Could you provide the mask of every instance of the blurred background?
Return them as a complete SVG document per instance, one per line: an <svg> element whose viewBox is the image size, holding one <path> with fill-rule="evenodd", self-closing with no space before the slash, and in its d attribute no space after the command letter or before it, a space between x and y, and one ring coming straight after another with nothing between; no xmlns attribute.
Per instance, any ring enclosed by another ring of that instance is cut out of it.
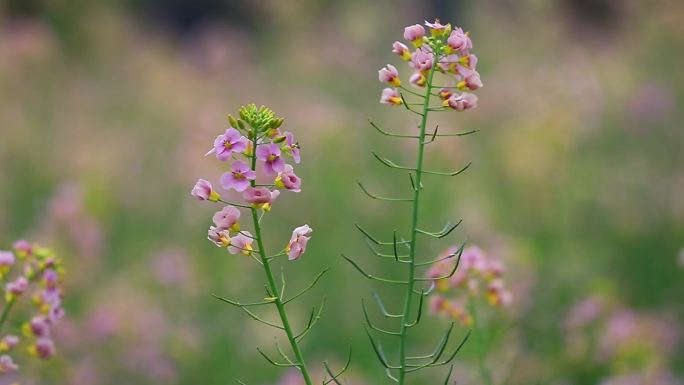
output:
<svg viewBox="0 0 684 385"><path fill-rule="evenodd" d="M440 115L435 121L443 132L478 129L477 135L442 139L428 148L428 163L443 170L474 162L466 173L453 179L428 178L422 214L428 228L439 228L448 219L465 221L447 240L423 242L425 256L435 255L466 238L504 261L514 303L487 315L493 330L487 362L498 384L682 384L684 365L682 326L684 318L684 70L684 3L678 0L500 0L485 2L447 1L183 1L4 0L0 2L0 250L19 237L54 247L67 262L67 317L57 329L58 357L39 365L22 363L21 384L229 384L237 377L249 384L298 384L296 378L263 362L254 346L272 347L274 334L237 310L212 298L211 293L246 300L262 297L263 273L251 259L228 255L205 240L215 206L194 201L188 193L198 176L217 182L224 165L203 155L242 103L266 104L287 119L283 128L295 132L302 147L303 193L282 195L265 228L269 244L285 243L294 227L306 222L316 230L306 255L297 263L284 265L292 288L304 285L327 265L333 270L317 289L291 308L296 322L305 323L308 309L326 291L329 305L321 322L304 343L305 354L317 372L323 359L343 364L349 344L355 349L349 377L354 384L386 383L363 330L360 300L378 286L365 280L338 256L342 252L356 256L366 267L391 274L399 270L370 257L353 225L356 221L384 236L408 226L408 208L369 200L356 187L357 178L385 196L410 190L405 175L389 172L371 158L370 149L406 163L415 157L411 144L382 137L367 124L368 117L400 132L413 129L412 117L401 108L380 107L377 68L400 61L390 50L392 41L401 40L404 26L439 17L471 31L483 81L478 110ZM417 350L430 350L447 321L431 316L410 341ZM474 345L466 345L455 370L458 383L478 384ZM443 382L443 368L414 378L415 384ZM401 296L383 289L388 306L398 306Z"/></svg>

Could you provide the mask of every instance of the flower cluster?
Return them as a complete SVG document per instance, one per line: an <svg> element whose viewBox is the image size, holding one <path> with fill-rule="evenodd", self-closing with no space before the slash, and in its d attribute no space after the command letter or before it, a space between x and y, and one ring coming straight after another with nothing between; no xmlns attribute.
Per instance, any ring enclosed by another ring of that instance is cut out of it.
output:
<svg viewBox="0 0 684 385"><path fill-rule="evenodd" d="M433 313L440 314L457 320L469 327L473 321L467 305L468 301L484 296L488 304L492 306L506 306L512 301L512 295L505 287L503 279L505 268L501 261L485 254L479 247L470 247L463 250L460 257L460 262L457 257L460 251L459 247L454 246L443 253L439 261L434 264L427 272L427 277L432 278L436 293L432 296L430 306ZM454 269L457 262L457 268L453 275L450 274Z"/></svg>
<svg viewBox="0 0 684 385"><path fill-rule="evenodd" d="M225 248L232 254L253 255L255 238L249 231L241 230L239 222L241 215L239 207L268 212L279 195L281 190L300 192L302 182L289 160L297 164L301 161L300 146L291 132L279 130L284 119L276 117L273 111L263 106L258 108L253 104L240 108L238 119L228 115L230 127L215 139L213 145L207 155L213 154L220 161L230 163L229 170L220 176L220 184L222 188L240 193L244 203L230 203L222 200L221 195L213 188L211 183L203 179L198 180L191 192L197 199L228 204L213 215L213 224L208 231L208 238L219 247ZM292 238L282 252L288 254L290 260L298 259L304 252L312 229L305 225L294 230ZM257 171L261 171L262 178L258 178Z"/></svg>
<svg viewBox="0 0 684 385"><path fill-rule="evenodd" d="M676 320L671 314L642 312L627 308L603 297L594 295L581 300L570 308L564 323L567 353L574 357L586 357L597 363L608 365L618 374L630 374L641 375L665 370L669 361L676 357L677 350L683 335L679 329ZM648 380L642 383L657 383Z"/></svg>
<svg viewBox="0 0 684 385"><path fill-rule="evenodd" d="M406 27L404 31L404 38L415 48L412 52L408 46L398 41L393 42L393 51L408 63L413 72L409 78L409 82L416 87L425 87L430 79L430 75L436 71L448 76L447 85L441 87L438 94L441 99L444 108L460 111L475 108L478 100L477 96L467 91L474 91L484 86L476 69L477 57L470 53L472 46L472 42L468 32L464 32L460 27L452 28L451 24L442 25L437 19L434 23L425 22L431 35L426 35L426 28L418 24ZM395 88L385 88L379 101L384 104L397 105L401 104L405 101L398 89L405 89L400 79L398 69L389 63L387 66L379 70L379 81L390 85ZM414 92L406 89L410 93Z"/></svg>
<svg viewBox="0 0 684 385"><path fill-rule="evenodd" d="M13 311L26 319L20 328L24 338L19 338L18 333L3 334L0 338L0 374L16 371L18 366L9 354L18 349L17 345L22 345L30 355L43 359L48 359L56 353L55 345L51 337L51 330L64 317L65 312L62 306L63 291L61 286L64 274L64 270L61 259L57 258L51 250L35 245L23 240L19 240L13 244L13 251L0 251L0 277L5 283L4 303L0 317L0 329L4 326ZM26 301L19 301L24 297L28 298L32 306L24 309L17 308L18 304L22 304Z"/></svg>

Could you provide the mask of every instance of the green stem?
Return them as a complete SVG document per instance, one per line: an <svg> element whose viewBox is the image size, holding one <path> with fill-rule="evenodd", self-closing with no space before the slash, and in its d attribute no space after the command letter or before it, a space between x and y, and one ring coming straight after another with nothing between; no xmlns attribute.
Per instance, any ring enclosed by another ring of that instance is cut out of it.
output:
<svg viewBox="0 0 684 385"><path fill-rule="evenodd" d="M477 314L477 310L475 302L471 299L469 304L469 308L473 321L473 333L478 347L477 352L478 365L481 377L486 385L493 385L493 380L490 372L486 365L485 359L487 347L484 338L480 323Z"/></svg>
<svg viewBox="0 0 684 385"><path fill-rule="evenodd" d="M16 301L15 297L7 302L5 304L3 307L2 312L0 315L0 330L1 330L8 318L10 312Z"/></svg>
<svg viewBox="0 0 684 385"><path fill-rule="evenodd" d="M408 264L409 262L408 282L404 305L400 334L400 354L399 385L403 385L405 381L407 364L406 360L407 334L408 330L409 318L411 311L413 294L415 283L415 261L418 227L419 202L421 189L421 182L422 176L426 127L432 88L432 83L435 71L436 64L432 66L429 73L426 86L426 90L421 122L419 127L420 131L418 142L418 150L416 168L414 193L412 205L411 237Z"/></svg>
<svg viewBox="0 0 684 385"><path fill-rule="evenodd" d="M255 234L254 237L257 243L259 255L267 278L267 283L269 290L275 299L274 302L277 308L283 327L296 358L296 362L305 381L306 385L313 385L312 381L304 360L303 355L296 340L286 312L285 306L283 302L270 265L270 260L265 251L262 239L260 221L257 209L252 207L251 210ZM256 160L257 138L255 134L253 141L253 154L251 160L251 169L256 171ZM251 183L253 188L256 184L254 179Z"/></svg>

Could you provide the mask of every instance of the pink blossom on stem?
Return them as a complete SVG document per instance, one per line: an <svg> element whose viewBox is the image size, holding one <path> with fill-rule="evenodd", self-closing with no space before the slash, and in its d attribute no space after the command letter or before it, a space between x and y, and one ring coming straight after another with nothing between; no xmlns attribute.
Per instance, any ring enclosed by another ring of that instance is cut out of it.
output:
<svg viewBox="0 0 684 385"><path fill-rule="evenodd" d="M283 148L286 152L289 152L295 162L295 163L299 164L301 160L299 143L295 142L294 135L290 132L286 132L284 133L286 144Z"/></svg>
<svg viewBox="0 0 684 385"><path fill-rule="evenodd" d="M42 337L49 337L50 333L50 324L46 318L41 316L37 316L32 318L24 328L25 332L35 337L41 338Z"/></svg>
<svg viewBox="0 0 684 385"><path fill-rule="evenodd" d="M405 27L404 32L404 38L412 43L416 47L420 47L423 43L423 38L425 34L425 30L424 27L418 24Z"/></svg>
<svg viewBox="0 0 684 385"><path fill-rule="evenodd" d="M8 295L13 296L19 296L23 294L28 288L29 282L25 277L21 276L17 278L12 282L11 282L6 285L6 291Z"/></svg>
<svg viewBox="0 0 684 385"><path fill-rule="evenodd" d="M11 245L20 258L25 257L31 254L33 250L33 248L31 244L27 241L22 239L23 240L18 240Z"/></svg>
<svg viewBox="0 0 684 385"><path fill-rule="evenodd" d="M297 192L301 192L301 179L295 174L292 166L286 164L283 171L279 173L275 180L275 185L281 188L284 188L290 191Z"/></svg>
<svg viewBox="0 0 684 385"><path fill-rule="evenodd" d="M403 103L400 95L396 89L388 88L383 89L380 101L381 104L396 105L400 105Z"/></svg>
<svg viewBox="0 0 684 385"><path fill-rule="evenodd" d="M213 221L216 226L221 229L230 229L235 231L239 230L238 221L240 217L240 211L236 207L228 205L223 208L223 209L215 213L213 217Z"/></svg>
<svg viewBox="0 0 684 385"><path fill-rule="evenodd" d="M275 174L282 171L284 167L285 162L281 156L281 151L279 146L274 143L269 144L263 144L258 146L256 152L256 156L259 160L264 162L264 171L268 174Z"/></svg>
<svg viewBox="0 0 684 385"><path fill-rule="evenodd" d="M13 253L9 251L0 251L0 276L1 276L7 273L11 267L15 262L15 258L14 253Z"/></svg>
<svg viewBox="0 0 684 385"><path fill-rule="evenodd" d="M483 85L478 72L473 70L467 70L463 80L457 84L457 87L462 90L468 89L472 91L476 90L482 87Z"/></svg>
<svg viewBox="0 0 684 385"><path fill-rule="evenodd" d="M382 68L378 71L379 75L379 81L383 83L387 83L391 84L396 87L401 86L401 80L399 79L399 75L398 71L395 66L391 65L392 64L388 64Z"/></svg>
<svg viewBox="0 0 684 385"><path fill-rule="evenodd" d="M299 259L306 249L307 244L311 236L312 230L309 226L305 224L305 225L295 228L292 234L291 240L289 242L286 248L286 252L288 253L288 260L295 260Z"/></svg>
<svg viewBox="0 0 684 385"><path fill-rule="evenodd" d="M252 234L246 231L244 231L239 233L230 240L230 244L228 247L228 252L231 254L236 254L241 253L245 255L250 255L253 249L252 247L253 241Z"/></svg>
<svg viewBox="0 0 684 385"><path fill-rule="evenodd" d="M401 42L395 41L393 44L393 48L392 52L400 56L403 60L408 61L411 59L411 54L407 46Z"/></svg>
<svg viewBox="0 0 684 385"><path fill-rule="evenodd" d="M452 49L459 52L463 53L467 53L468 50L472 49L472 42L469 36L462 29L457 27L451 33L447 41L448 46Z"/></svg>
<svg viewBox="0 0 684 385"><path fill-rule="evenodd" d="M426 71L432 68L433 64L434 54L426 52L422 50L416 50L413 54L411 60L411 64L414 69L421 71Z"/></svg>
<svg viewBox="0 0 684 385"><path fill-rule="evenodd" d="M272 193L268 188L264 187L248 187L243 194L243 198L249 203L253 205L259 206L265 204L269 204L273 202L274 197Z"/></svg>
<svg viewBox="0 0 684 385"><path fill-rule="evenodd" d="M228 128L224 134L220 135L215 139L214 146L206 155L214 153L219 161L226 161L231 158L233 153L241 153L247 150L249 140L241 135L239 131L233 128Z"/></svg>
<svg viewBox="0 0 684 385"><path fill-rule="evenodd" d="M35 343L30 349L31 354L36 356L42 359L48 359L52 357L56 352L55 346L52 340L48 338L39 338Z"/></svg>
<svg viewBox="0 0 684 385"><path fill-rule="evenodd" d="M426 83L426 78L424 74L420 71L415 71L411 76L409 80L410 83L418 87L424 87Z"/></svg>
<svg viewBox="0 0 684 385"><path fill-rule="evenodd" d="M6 352L10 350L16 346L20 341L19 337L18 337L14 335L5 335L0 341L0 352Z"/></svg>
<svg viewBox="0 0 684 385"><path fill-rule="evenodd" d="M451 30L451 26L450 24L442 25L439 19L435 19L435 23L432 23L425 21L425 25L430 29L431 35L435 37L437 36L441 36L447 34Z"/></svg>
<svg viewBox="0 0 684 385"><path fill-rule="evenodd" d="M0 374L5 374L10 373L15 371L19 368L17 364L15 364L11 357L8 355L3 355L1 356L0 357Z"/></svg>
<svg viewBox="0 0 684 385"><path fill-rule="evenodd" d="M469 93L464 93L460 95L453 95L448 99L443 102L443 106L451 108L457 111L462 111L470 109L476 108L478 99L476 95Z"/></svg>
<svg viewBox="0 0 684 385"><path fill-rule="evenodd" d="M213 190L211 183L203 179L199 179L196 183L191 192L191 195L199 200L203 201L204 200L208 200L214 202L218 201L220 199L220 195Z"/></svg>
<svg viewBox="0 0 684 385"><path fill-rule="evenodd" d="M208 231L208 239L212 241L216 246L221 247L227 247L230 242L230 237L228 229L219 228L211 226Z"/></svg>
<svg viewBox="0 0 684 385"><path fill-rule="evenodd" d="M252 170L244 161L236 160L231 164L231 171L223 174L220 179L220 182L223 188L227 190L232 189L239 192L243 191L250 185L250 181L256 179L256 172Z"/></svg>

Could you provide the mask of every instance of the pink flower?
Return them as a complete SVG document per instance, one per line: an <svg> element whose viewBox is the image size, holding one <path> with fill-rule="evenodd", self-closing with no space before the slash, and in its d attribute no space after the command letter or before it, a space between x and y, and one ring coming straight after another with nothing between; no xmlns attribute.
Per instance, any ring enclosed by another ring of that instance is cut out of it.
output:
<svg viewBox="0 0 684 385"><path fill-rule="evenodd" d="M421 71L417 71L413 73L409 79L409 82L414 85L418 87L424 87L426 83L426 78Z"/></svg>
<svg viewBox="0 0 684 385"><path fill-rule="evenodd" d="M10 350L17 345L20 341L19 337L18 337L14 335L5 335L0 342L0 352L5 352Z"/></svg>
<svg viewBox="0 0 684 385"><path fill-rule="evenodd" d="M440 23L439 19L435 19L435 23L432 23L425 21L425 25L430 29L432 37L433 36L441 36L447 33L451 30L451 25L449 24L444 25Z"/></svg>
<svg viewBox="0 0 684 385"><path fill-rule="evenodd" d="M410 60L411 56L411 54L407 46L401 42L395 41L393 44L393 52L400 56L403 60L408 61Z"/></svg>
<svg viewBox="0 0 684 385"><path fill-rule="evenodd" d="M214 202L218 201L220 199L220 195L213 190L211 183L203 179L199 179L196 183L191 192L191 195L195 197L200 201L207 200Z"/></svg>
<svg viewBox="0 0 684 385"><path fill-rule="evenodd" d="M285 132L284 134L286 141L286 146L282 149L291 154L295 163L299 164L301 160L300 151L300 147L298 143L294 139L294 135L290 132Z"/></svg>
<svg viewBox="0 0 684 385"><path fill-rule="evenodd" d="M399 74L396 68L393 65L389 64L385 67L384 67L378 71L379 75L379 81L385 83L389 83L396 87L400 86L401 82L399 78Z"/></svg>
<svg viewBox="0 0 684 385"><path fill-rule="evenodd" d="M33 249L32 245L27 241L25 240L19 240L15 242L14 242L12 246L17 254L20 256L18 257L23 257L27 256L31 254Z"/></svg>
<svg viewBox="0 0 684 385"><path fill-rule="evenodd" d="M476 95L468 93L464 93L460 95L453 95L448 99L443 102L443 106L451 108L457 111L462 111L470 109L476 108L478 99Z"/></svg>
<svg viewBox="0 0 684 385"><path fill-rule="evenodd" d="M390 88L387 88L383 89L382 94L380 99L380 103L383 104L394 105L398 105L402 104L402 100L399 93L394 89Z"/></svg>
<svg viewBox="0 0 684 385"><path fill-rule="evenodd" d="M463 90L468 89L472 91L476 90L482 87L483 85L478 72L473 70L466 70L463 80L457 84L458 88Z"/></svg>
<svg viewBox="0 0 684 385"><path fill-rule="evenodd" d="M0 374L4 374L13 372L19 369L18 365L13 362L12 358L8 355L3 355L1 356L0 357Z"/></svg>
<svg viewBox="0 0 684 385"><path fill-rule="evenodd" d="M13 253L9 251L0 251L0 276L9 271L10 267L15 263L15 257Z"/></svg>
<svg viewBox="0 0 684 385"><path fill-rule="evenodd" d="M405 27L404 32L404 38L407 40L412 42L415 47L420 47L423 43L423 38L425 34L425 30L424 27L418 24Z"/></svg>
<svg viewBox="0 0 684 385"><path fill-rule="evenodd" d="M230 244L228 247L228 252L231 254L236 254L241 253L245 255L250 255L253 249L252 247L253 239L251 233L244 231L239 233L230 240Z"/></svg>
<svg viewBox="0 0 684 385"><path fill-rule="evenodd" d="M248 187L243 194L243 197L248 203L259 206L260 205L270 203L277 197L279 193L274 196L272 192L268 188L264 187Z"/></svg>
<svg viewBox="0 0 684 385"><path fill-rule="evenodd" d="M36 316L38 317L34 317L30 320L26 329L32 336L40 338L43 337L49 337L50 333L50 325L47 319L41 316Z"/></svg>
<svg viewBox="0 0 684 385"><path fill-rule="evenodd" d="M299 259L306 249L307 244L311 236L312 230L309 226L305 224L305 225L298 227L293 231L291 239L286 248L286 252L288 253L288 260L295 260Z"/></svg>
<svg viewBox="0 0 684 385"><path fill-rule="evenodd" d="M279 173L275 180L275 185L281 188L284 188L290 191L297 192L301 192L301 179L295 174L292 166L286 164L283 171Z"/></svg>
<svg viewBox="0 0 684 385"><path fill-rule="evenodd" d="M240 211L236 207L232 206L225 206L222 210L215 213L213 217L213 221L216 226L221 229L231 229L235 231L239 229L238 221L240 217Z"/></svg>
<svg viewBox="0 0 684 385"><path fill-rule="evenodd" d="M28 280L25 277L21 276L15 279L15 281L11 282L6 285L6 291L9 295L16 296L22 295L27 289L29 284Z"/></svg>
<svg viewBox="0 0 684 385"><path fill-rule="evenodd" d="M416 50L413 54L411 60L411 66L417 70L422 71L426 71L433 67L433 54L425 52L421 50Z"/></svg>
<svg viewBox="0 0 684 385"><path fill-rule="evenodd" d="M48 268L43 272L42 279L42 283L49 289L56 289L59 278L58 274L54 269Z"/></svg>
<svg viewBox="0 0 684 385"><path fill-rule="evenodd" d="M468 50L472 49L472 42L468 34L464 32L461 28L455 28L451 33L447 41L448 46L454 50L463 53L467 53Z"/></svg>
<svg viewBox="0 0 684 385"><path fill-rule="evenodd" d="M448 88L441 88L439 91L439 95L442 100L446 100L450 98L453 94L453 92Z"/></svg>
<svg viewBox="0 0 684 385"><path fill-rule="evenodd" d="M233 153L241 153L247 150L249 140L241 135L239 131L233 128L228 128L224 134L217 136L214 143L214 148L205 155L215 153L217 159L221 161L226 161L231 158Z"/></svg>
<svg viewBox="0 0 684 385"><path fill-rule="evenodd" d="M227 190L231 189L231 188L239 192L244 191L250 184L249 180L254 180L256 177L256 172L252 170L244 161L237 160L232 163L230 172L224 173L221 177L220 182L223 188Z"/></svg>
<svg viewBox="0 0 684 385"><path fill-rule="evenodd" d="M284 167L285 163L281 156L281 151L279 146L274 143L269 144L263 144L259 146L256 151L257 160L258 159L264 162L264 171L268 174L275 174L282 171Z"/></svg>
<svg viewBox="0 0 684 385"><path fill-rule="evenodd" d="M39 338L36 342L30 349L31 354L36 356L42 359L47 359L52 357L56 352L55 346L52 340L48 338Z"/></svg>
<svg viewBox="0 0 684 385"><path fill-rule="evenodd" d="M490 304L494 306L506 306L511 303L512 299L512 294L507 290L505 290L504 285L502 280L498 279L489 283L487 290L487 298Z"/></svg>
<svg viewBox="0 0 684 385"><path fill-rule="evenodd" d="M208 239L212 241L216 246L221 247L225 247L229 245L230 241L229 231L226 229L219 228L211 226L208 231Z"/></svg>

